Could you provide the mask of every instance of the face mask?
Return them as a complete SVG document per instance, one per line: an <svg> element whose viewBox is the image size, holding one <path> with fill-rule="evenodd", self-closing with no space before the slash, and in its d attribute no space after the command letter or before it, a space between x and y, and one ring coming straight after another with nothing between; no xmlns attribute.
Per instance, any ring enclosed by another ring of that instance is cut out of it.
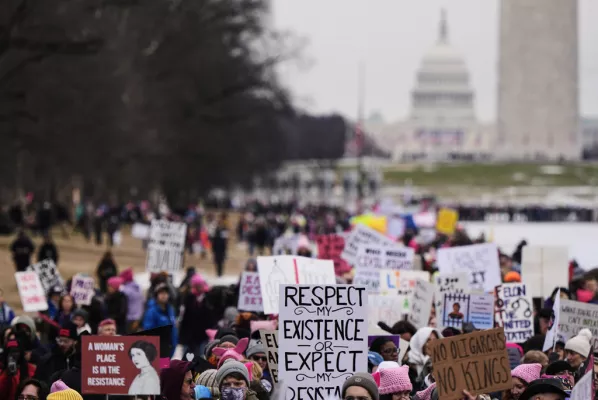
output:
<svg viewBox="0 0 598 400"><path fill-rule="evenodd" d="M223 388L223 389L221 393L221 399L224 400L244 400L245 398L245 388Z"/></svg>

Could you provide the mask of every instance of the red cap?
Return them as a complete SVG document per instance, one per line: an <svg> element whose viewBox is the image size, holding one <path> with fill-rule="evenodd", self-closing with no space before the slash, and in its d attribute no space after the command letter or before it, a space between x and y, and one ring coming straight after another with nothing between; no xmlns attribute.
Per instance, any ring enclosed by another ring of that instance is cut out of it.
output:
<svg viewBox="0 0 598 400"><path fill-rule="evenodd" d="M114 319L106 319L100 322L99 327L102 327L108 325L116 325L116 323Z"/></svg>
<svg viewBox="0 0 598 400"><path fill-rule="evenodd" d="M59 334L60 337L63 337L70 338L70 331L67 329L60 329Z"/></svg>
<svg viewBox="0 0 598 400"><path fill-rule="evenodd" d="M6 346L7 350L9 348L17 348L18 346L18 342L14 340L12 340L8 342Z"/></svg>

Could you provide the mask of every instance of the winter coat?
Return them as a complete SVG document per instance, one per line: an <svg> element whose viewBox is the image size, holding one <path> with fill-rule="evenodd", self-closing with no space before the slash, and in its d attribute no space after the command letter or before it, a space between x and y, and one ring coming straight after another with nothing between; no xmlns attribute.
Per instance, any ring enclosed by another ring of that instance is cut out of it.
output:
<svg viewBox="0 0 598 400"><path fill-rule="evenodd" d="M59 257L57 247L52 243L45 243L40 246L37 256L38 263L46 259L52 259L57 266Z"/></svg>
<svg viewBox="0 0 598 400"><path fill-rule="evenodd" d="M107 282L109 278L116 276L118 272L116 264L110 259L102 260L98 266L96 274L97 274L100 289L102 293L106 293L107 289Z"/></svg>
<svg viewBox="0 0 598 400"><path fill-rule="evenodd" d="M35 372L34 378L44 382L50 386L52 382L50 382L52 375L59 371L69 369L71 365L74 365L75 359L75 353L73 351L67 355L63 354L61 350L56 346L51 352L42 358Z"/></svg>
<svg viewBox="0 0 598 400"><path fill-rule="evenodd" d="M136 282L132 281L123 285L121 291L126 295L128 302L128 307L126 319L128 321L137 321L141 319L143 315L144 297L141 288Z"/></svg>
<svg viewBox="0 0 598 400"><path fill-rule="evenodd" d="M12 321L15 317L15 314L11 307L7 304L6 303L2 303L1 305L0 303L0 328L6 327L10 325Z"/></svg>
<svg viewBox="0 0 598 400"><path fill-rule="evenodd" d="M180 326L180 344L194 348L203 342L209 340L204 330L213 328L217 325L218 317L204 295L203 301L198 301L196 295L190 293L185 297L184 310Z"/></svg>
<svg viewBox="0 0 598 400"><path fill-rule="evenodd" d="M120 292L117 292L106 295L105 301L106 313L107 318L115 319L118 329L118 333L123 334L125 333L127 319L128 305L128 301L127 297L124 293Z"/></svg>
<svg viewBox="0 0 598 400"><path fill-rule="evenodd" d="M178 343L178 332L176 326L176 321L174 309L169 303L164 310L153 299L148 301L147 308L143 319L142 326L144 330L152 329L168 325L172 325L172 346L173 352Z"/></svg>
<svg viewBox="0 0 598 400"><path fill-rule="evenodd" d="M14 376L10 376L7 370L3 370L0 374L0 393L3 399L6 394L8 396L7 399L16 399L16 391L20 381L21 381L21 372L19 368ZM31 377L35 374L36 366L32 364L27 364L28 369L29 377Z"/></svg>

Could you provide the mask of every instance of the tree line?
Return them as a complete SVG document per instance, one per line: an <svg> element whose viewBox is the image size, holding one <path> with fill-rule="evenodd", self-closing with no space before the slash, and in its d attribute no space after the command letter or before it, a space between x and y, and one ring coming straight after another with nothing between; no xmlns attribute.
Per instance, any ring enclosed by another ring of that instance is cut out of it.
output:
<svg viewBox="0 0 598 400"><path fill-rule="evenodd" d="M97 198L126 198L134 187L141 196L157 190L171 197L192 199L215 186L249 182L254 175L274 170L283 161L309 158L336 159L343 155L346 138L353 130L340 115L319 116L309 115L293 107L289 92L277 77L276 66L300 56L302 42L292 35L274 30L268 20L267 0L1 0L0 5L0 202L6 202L23 192L31 191L46 199L61 198L75 186L82 186L84 195Z"/></svg>

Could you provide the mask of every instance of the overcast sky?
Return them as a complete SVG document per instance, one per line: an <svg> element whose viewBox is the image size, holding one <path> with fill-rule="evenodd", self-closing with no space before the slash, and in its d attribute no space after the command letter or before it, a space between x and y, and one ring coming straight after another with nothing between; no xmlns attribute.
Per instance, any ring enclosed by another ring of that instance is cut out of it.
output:
<svg viewBox="0 0 598 400"><path fill-rule="evenodd" d="M366 91L366 116L375 111L380 112L388 122L405 117L409 108L409 92L413 88L416 71L423 55L435 42L438 35L438 24L441 8L445 7L448 13L450 42L462 53L469 68L477 100L476 109L480 118L485 121L494 120L496 111L498 28L498 0L271 0L273 4L273 23L280 29L291 31L307 40L307 45L303 53L304 65L287 65L280 70L282 78L292 90L296 105L317 113L339 112L350 118L355 118L357 111L358 73L360 60L365 61ZM598 116L598 11L598 0L580 0L580 92L582 116Z"/></svg>

